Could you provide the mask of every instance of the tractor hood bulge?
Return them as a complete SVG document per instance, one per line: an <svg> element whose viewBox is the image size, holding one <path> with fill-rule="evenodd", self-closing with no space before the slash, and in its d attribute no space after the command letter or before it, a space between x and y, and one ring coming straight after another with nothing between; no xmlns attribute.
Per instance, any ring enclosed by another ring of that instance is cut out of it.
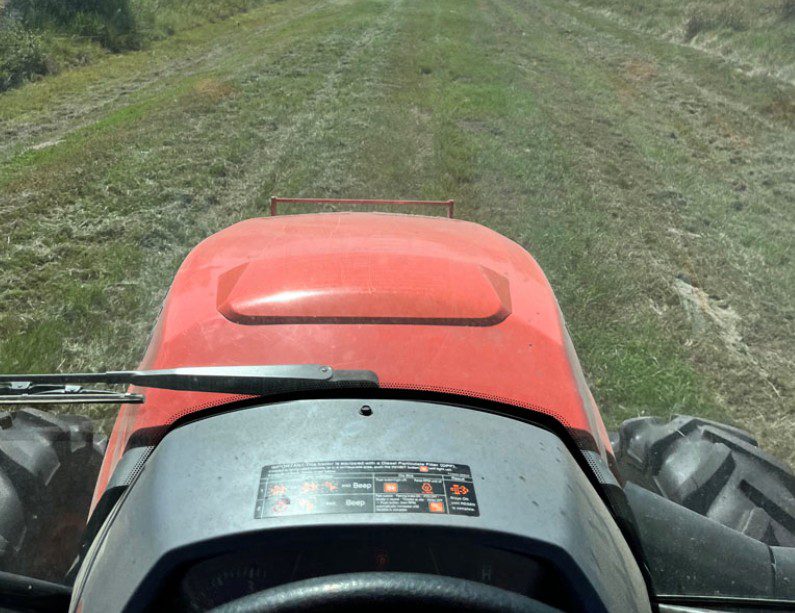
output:
<svg viewBox="0 0 795 613"><path fill-rule="evenodd" d="M493 271L478 265L441 258L389 253L375 253L366 255L330 253L303 257L255 261L239 266L220 276L218 290L218 310L230 321L243 324L339 323L410 324L473 326L495 325L505 319L510 312L510 294L507 279Z"/></svg>
<svg viewBox="0 0 795 613"><path fill-rule="evenodd" d="M521 246L482 226L458 220L372 213L337 213L250 219L217 233L197 246L183 263L168 294L141 369L166 369L187 366L324 363L336 369L365 369L377 372L382 388L434 391L487 399L547 414L575 433L579 442L605 455L610 453L606 434L575 357L554 295L540 267ZM98 490L103 486L133 434L156 430L191 412L230 402L234 396L148 389L145 404L123 406L110 448L118 451L106 457Z"/></svg>

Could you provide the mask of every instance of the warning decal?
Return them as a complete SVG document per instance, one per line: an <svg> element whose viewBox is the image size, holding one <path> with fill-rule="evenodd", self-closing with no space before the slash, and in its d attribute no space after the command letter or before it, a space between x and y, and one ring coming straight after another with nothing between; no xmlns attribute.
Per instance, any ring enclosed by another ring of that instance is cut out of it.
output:
<svg viewBox="0 0 795 613"><path fill-rule="evenodd" d="M467 465L413 461L336 461L271 465L262 468L255 511L255 518L312 514L348 513L427 513L478 516L479 511L470 469Z"/></svg>

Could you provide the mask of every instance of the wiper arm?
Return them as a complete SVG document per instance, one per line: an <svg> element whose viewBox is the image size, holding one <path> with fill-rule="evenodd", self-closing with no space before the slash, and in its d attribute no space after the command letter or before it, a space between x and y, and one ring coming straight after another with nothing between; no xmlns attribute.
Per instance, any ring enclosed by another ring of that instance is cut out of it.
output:
<svg viewBox="0 0 795 613"><path fill-rule="evenodd" d="M52 398L51 403L60 403L68 393L81 397L83 393L92 392L99 397L109 398L104 402L129 402L121 396L129 397L138 395L118 394L113 401L106 394L116 393L90 389L84 392L66 391L67 387L80 383L130 384L142 387L176 390L239 394L256 396L295 391L347 387L379 387L376 373L366 370L342 370L336 371L329 366L317 365L269 365L256 366L185 367L173 369L141 371L112 371L101 373L13 374L0 374L0 383L9 382L12 386L0 387L0 393L26 385L33 388L43 385L63 384L63 388L50 389L49 394L63 390L63 395ZM24 395L27 399L40 398L45 394L15 394L11 392L5 396L17 398ZM13 404L25 404L20 400L15 400ZM0 396L0 405L5 403Z"/></svg>

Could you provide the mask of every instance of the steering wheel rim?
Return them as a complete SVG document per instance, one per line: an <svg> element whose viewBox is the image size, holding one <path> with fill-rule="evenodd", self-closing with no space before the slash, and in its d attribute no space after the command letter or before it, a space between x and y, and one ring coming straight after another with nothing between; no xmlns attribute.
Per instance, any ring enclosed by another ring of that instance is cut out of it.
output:
<svg viewBox="0 0 795 613"><path fill-rule="evenodd" d="M424 610L435 611L469 611L473 613L550 613L558 610L526 596L489 585L459 578L417 573L389 572L369 572L365 573L349 573L318 577L281 585L248 595L212 609L212 613L294 613L300 611L319 611L410 610L414 613Z"/></svg>

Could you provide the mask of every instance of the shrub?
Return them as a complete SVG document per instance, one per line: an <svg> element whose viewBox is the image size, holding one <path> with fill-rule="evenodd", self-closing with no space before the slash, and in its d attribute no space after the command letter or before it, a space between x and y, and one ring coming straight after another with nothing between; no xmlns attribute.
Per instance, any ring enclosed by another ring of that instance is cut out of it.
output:
<svg viewBox="0 0 795 613"><path fill-rule="evenodd" d="M7 89L35 75L47 73L46 55L41 37L25 28L17 22L9 19L3 21L0 15L0 91Z"/></svg>
<svg viewBox="0 0 795 613"><path fill-rule="evenodd" d="M30 28L49 28L95 40L111 51L117 51L139 48L143 41L134 15L127 0L9 0L8 9L19 16L23 23Z"/></svg>

